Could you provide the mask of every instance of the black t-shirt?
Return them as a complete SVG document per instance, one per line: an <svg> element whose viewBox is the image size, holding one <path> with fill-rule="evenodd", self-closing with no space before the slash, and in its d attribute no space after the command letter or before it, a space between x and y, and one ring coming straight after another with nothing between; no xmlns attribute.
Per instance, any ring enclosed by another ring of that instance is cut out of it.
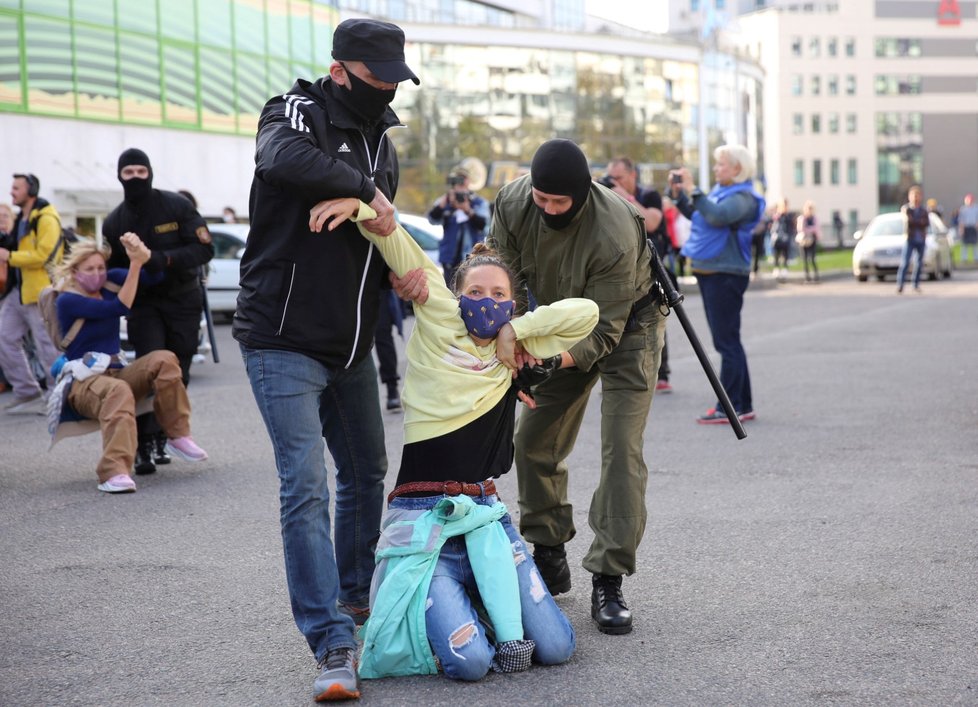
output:
<svg viewBox="0 0 978 707"><path fill-rule="evenodd" d="M464 483L476 483L505 474L512 466L514 455L515 408L517 400L517 388L513 385L497 405L480 417L456 431L430 439L404 445L396 485L419 481L456 481Z"/></svg>
<svg viewBox="0 0 978 707"><path fill-rule="evenodd" d="M664 214L657 228L646 233L650 237L661 257L665 257L669 252L671 244L668 235ZM654 208L663 211L661 194L653 188L649 188L637 187L635 197L637 202L646 208Z"/></svg>

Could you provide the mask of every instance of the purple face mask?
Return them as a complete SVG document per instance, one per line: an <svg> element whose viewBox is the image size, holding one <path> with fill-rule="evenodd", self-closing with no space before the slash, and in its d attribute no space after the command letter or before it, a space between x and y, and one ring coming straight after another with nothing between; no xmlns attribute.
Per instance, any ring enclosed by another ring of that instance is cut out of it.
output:
<svg viewBox="0 0 978 707"><path fill-rule="evenodd" d="M100 273L92 273L74 272L74 281L84 290L90 294L94 294L100 291L105 284L107 279L107 275L104 271Z"/></svg>
<svg viewBox="0 0 978 707"><path fill-rule="evenodd" d="M475 299L462 295L459 302L462 318L469 333L474 336L481 339L492 339L496 337L501 327L510 321L516 305L513 300L497 301L490 297L479 299Z"/></svg>

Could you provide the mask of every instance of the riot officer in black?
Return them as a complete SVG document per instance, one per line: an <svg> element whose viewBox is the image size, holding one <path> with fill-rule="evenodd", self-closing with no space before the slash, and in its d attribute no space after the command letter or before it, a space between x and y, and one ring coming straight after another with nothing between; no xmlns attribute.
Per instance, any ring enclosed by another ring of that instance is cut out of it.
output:
<svg viewBox="0 0 978 707"><path fill-rule="evenodd" d="M171 350L178 357L185 386L189 381L189 369L197 347L203 303L199 269L213 257L214 250L206 224L191 202L178 193L152 189L152 170L148 156L141 149L129 148L120 155L118 162L118 177L124 189L125 200L110 213L103 224L102 232L113 251L107 267L128 267L128 258L120 242L121 236L130 231L136 233L151 251L151 257L143 269L149 274L162 273L162 281L150 286L141 284L127 318L128 337L137 357L159 349ZM156 464L168 464L170 459L165 450L165 437L152 414L138 417L139 438L135 466L136 474L154 473Z"/></svg>

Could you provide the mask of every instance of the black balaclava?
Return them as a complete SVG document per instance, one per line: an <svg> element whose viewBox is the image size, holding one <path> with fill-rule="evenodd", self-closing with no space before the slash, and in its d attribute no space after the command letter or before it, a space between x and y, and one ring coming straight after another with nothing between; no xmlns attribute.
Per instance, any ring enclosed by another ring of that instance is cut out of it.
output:
<svg viewBox="0 0 978 707"><path fill-rule="evenodd" d="M133 206L137 206L151 194L152 190L153 171L148 157L145 152L137 148L128 148L119 157L117 169L117 176L123 187L126 202ZM121 172L123 168L131 165L145 166L150 170L148 179L133 178L128 180L121 179Z"/></svg>
<svg viewBox="0 0 978 707"><path fill-rule="evenodd" d="M548 194L572 197L572 206L567 212L556 215L548 215L541 208L542 218L547 226L554 229L561 229L567 226L586 203L590 190L592 180L589 165L583 152L573 141L565 139L554 139L546 142L538 148L531 163L530 173L531 185L537 190Z"/></svg>

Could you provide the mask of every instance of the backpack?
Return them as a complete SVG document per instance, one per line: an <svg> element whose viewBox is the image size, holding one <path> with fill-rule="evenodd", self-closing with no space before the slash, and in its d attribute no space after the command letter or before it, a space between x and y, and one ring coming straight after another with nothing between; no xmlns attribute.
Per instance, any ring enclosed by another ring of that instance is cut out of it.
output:
<svg viewBox="0 0 978 707"><path fill-rule="evenodd" d="M63 227L60 221L60 217L50 213L39 213L36 217L29 222L28 231L32 231L36 233L39 220L43 216L52 216L58 220L60 232L55 246L44 263L44 267L50 272L56 266L61 263L63 259L69 252L71 243L77 240L77 236L72 229L70 230Z"/></svg>
<svg viewBox="0 0 978 707"><path fill-rule="evenodd" d="M68 291L84 295L84 293L70 287L65 282L43 288L38 299L38 308L50 340L58 350L64 352L78 334L85 322L84 318L77 318L63 335L61 331L56 308L57 297L63 292ZM102 288L116 293L122 288L115 283L107 281Z"/></svg>

